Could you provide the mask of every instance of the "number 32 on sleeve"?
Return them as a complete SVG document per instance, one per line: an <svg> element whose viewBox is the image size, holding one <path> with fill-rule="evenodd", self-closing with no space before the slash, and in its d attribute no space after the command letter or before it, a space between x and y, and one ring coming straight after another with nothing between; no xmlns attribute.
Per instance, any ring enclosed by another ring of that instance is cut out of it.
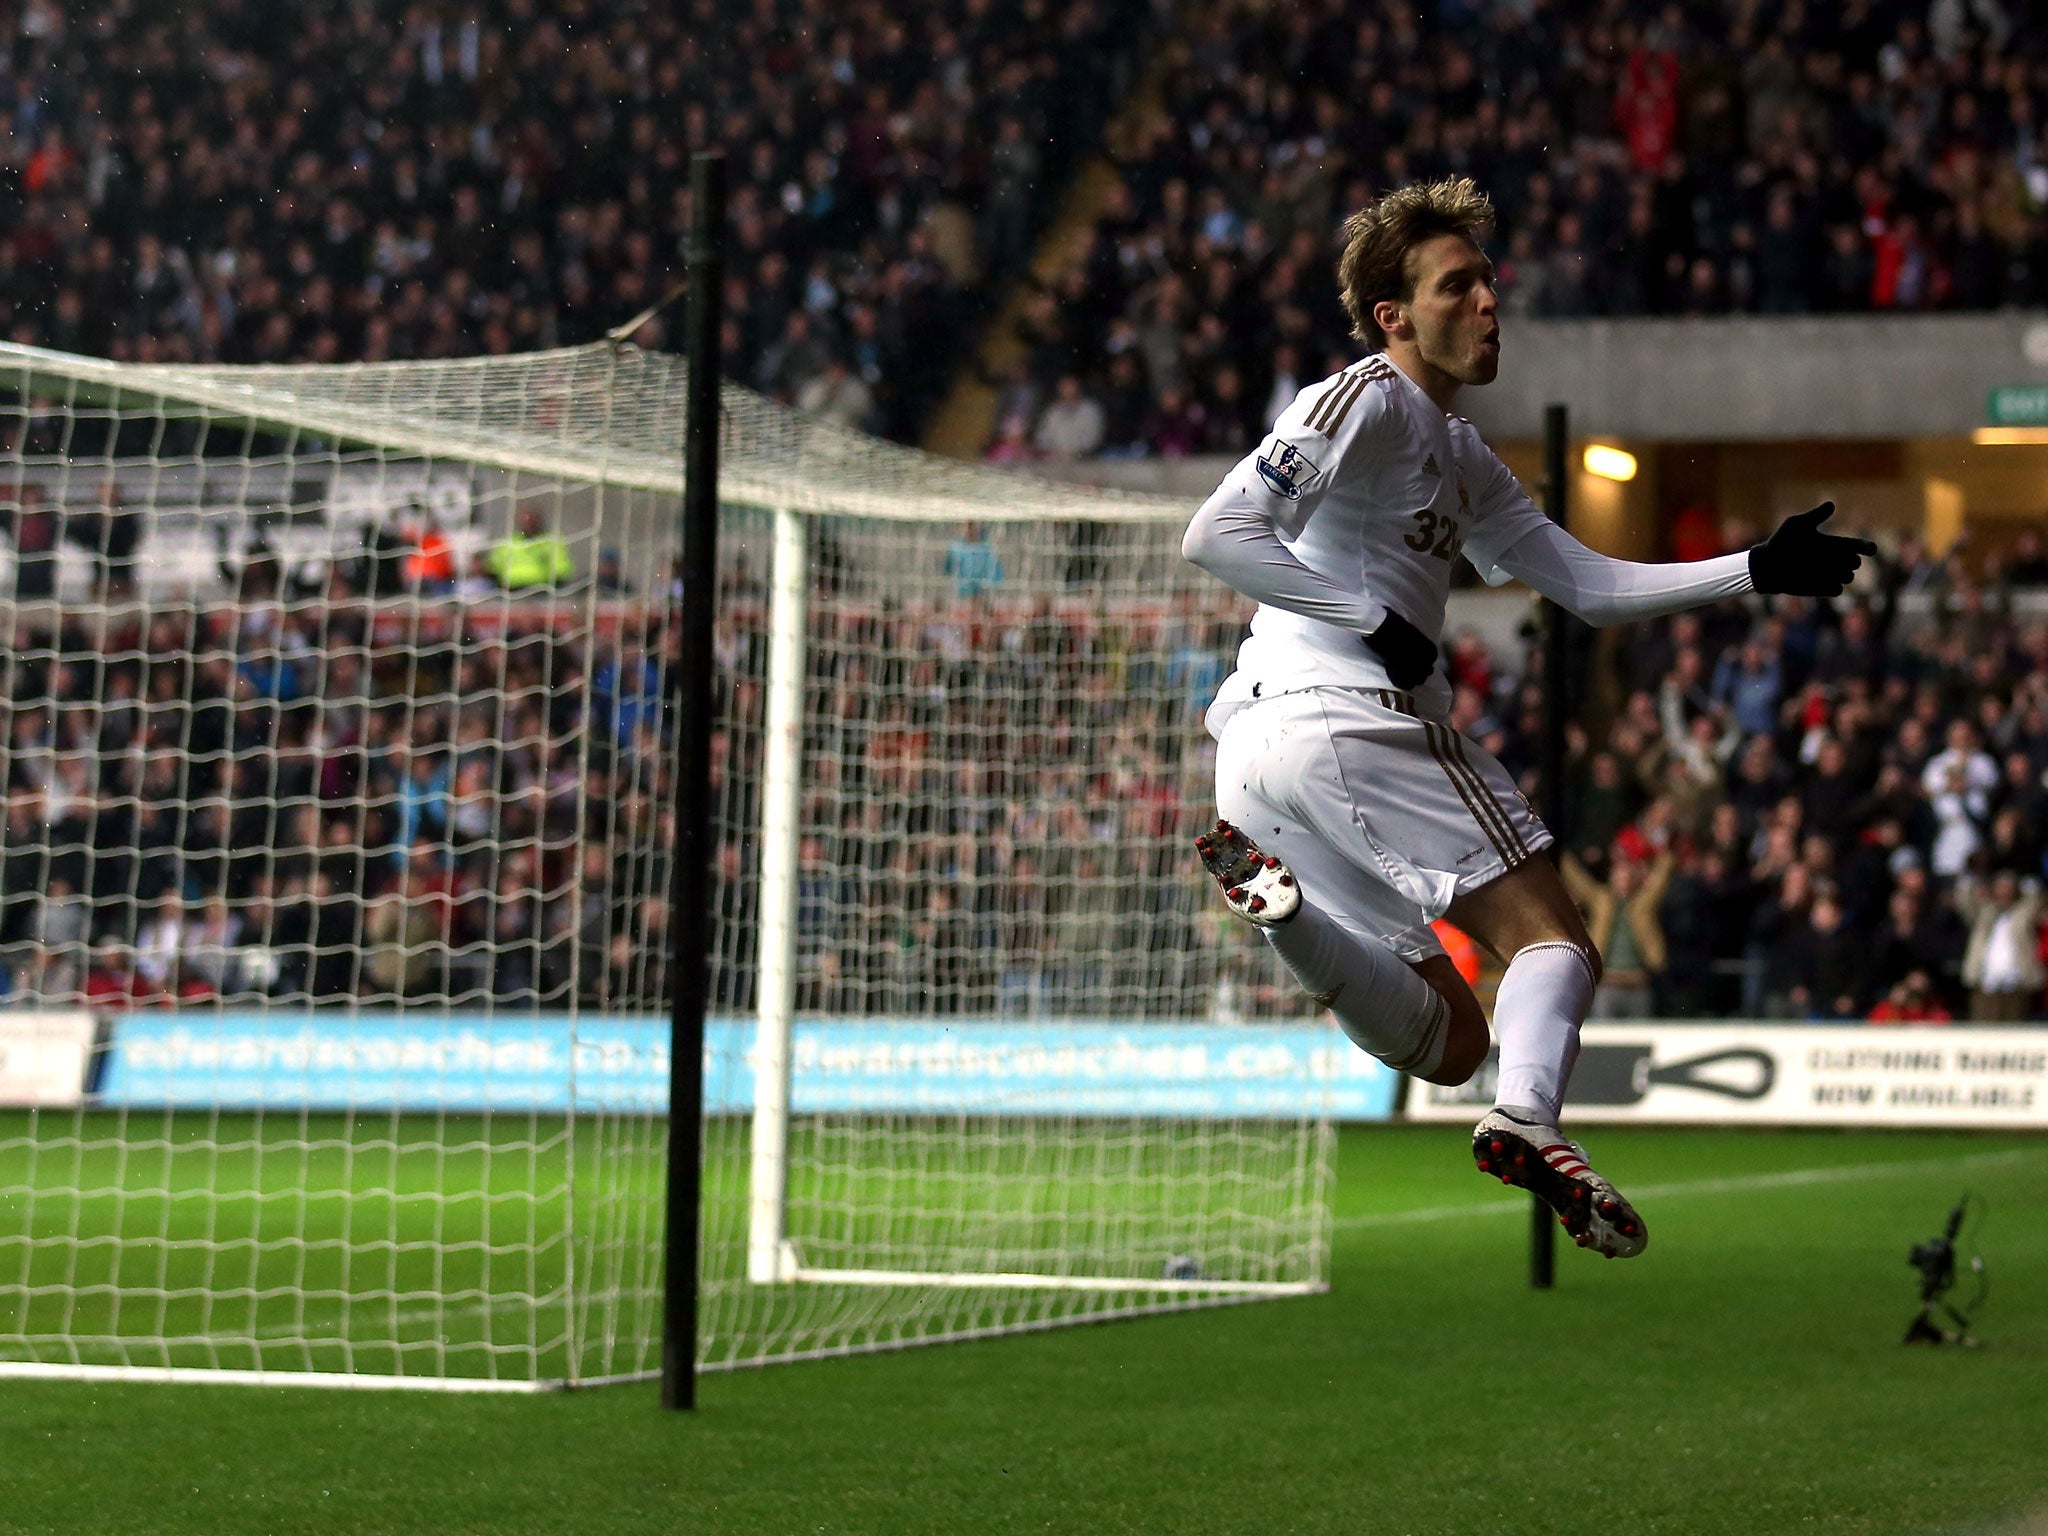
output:
<svg viewBox="0 0 2048 1536"><path fill-rule="evenodd" d="M1427 508L1413 513L1417 527L1404 536L1403 542L1407 547L1447 561L1455 560L1462 550L1458 521Z"/></svg>

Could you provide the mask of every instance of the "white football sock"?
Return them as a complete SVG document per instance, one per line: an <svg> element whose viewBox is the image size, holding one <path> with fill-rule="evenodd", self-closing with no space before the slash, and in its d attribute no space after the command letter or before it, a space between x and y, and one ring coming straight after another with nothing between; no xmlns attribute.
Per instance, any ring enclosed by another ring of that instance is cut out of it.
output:
<svg viewBox="0 0 2048 1536"><path fill-rule="evenodd" d="M1492 1022L1500 1051L1495 1102L1501 1108L1535 1111L1546 1124L1557 1125L1564 1094L1579 1050L1580 1028L1590 1009L1595 987L1594 961L1580 944L1559 940L1531 944L1513 955L1498 987Z"/></svg>
<svg viewBox="0 0 2048 1536"><path fill-rule="evenodd" d="M1266 939L1315 1002L1332 1011L1346 1035L1364 1050L1398 1071L1427 1075L1441 1064L1449 1033L1449 1006L1421 975L1386 947L1341 928L1332 918L1305 899L1293 918L1264 930Z"/></svg>

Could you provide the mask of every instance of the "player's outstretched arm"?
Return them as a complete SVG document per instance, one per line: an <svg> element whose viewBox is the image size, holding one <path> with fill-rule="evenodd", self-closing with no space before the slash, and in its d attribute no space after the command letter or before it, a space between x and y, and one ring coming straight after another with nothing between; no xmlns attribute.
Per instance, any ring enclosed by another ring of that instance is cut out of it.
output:
<svg viewBox="0 0 2048 1536"><path fill-rule="evenodd" d="M1645 563L1612 559L1588 548L1555 525L1545 522L1532 527L1497 560L1500 570L1523 581L1590 624L1603 626L1663 616L1753 591L1822 596L1837 596L1853 577L1863 555L1876 553L1869 541L1819 533L1819 525L1833 510L1832 502L1787 520L1766 542L1746 551L1697 562Z"/></svg>
<svg viewBox="0 0 2048 1536"><path fill-rule="evenodd" d="M1640 563L1611 558L1588 548L1555 524L1545 521L1530 528L1496 561L1500 571L1521 580L1589 624L1605 626L1671 614L1754 590L1746 552L1691 563Z"/></svg>

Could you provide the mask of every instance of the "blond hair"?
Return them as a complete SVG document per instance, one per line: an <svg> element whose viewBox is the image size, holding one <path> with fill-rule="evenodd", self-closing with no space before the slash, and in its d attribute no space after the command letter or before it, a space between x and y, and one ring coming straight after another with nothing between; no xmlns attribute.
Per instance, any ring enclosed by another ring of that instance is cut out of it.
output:
<svg viewBox="0 0 2048 1536"><path fill-rule="evenodd" d="M1457 234L1477 246L1494 221L1492 202L1471 178L1458 176L1431 183L1415 183L1392 191L1349 217L1343 227L1345 245L1337 267L1342 301L1357 340L1377 350L1386 346L1387 336L1371 314L1379 301L1405 302L1413 298L1415 275L1408 257L1416 246L1439 235Z"/></svg>

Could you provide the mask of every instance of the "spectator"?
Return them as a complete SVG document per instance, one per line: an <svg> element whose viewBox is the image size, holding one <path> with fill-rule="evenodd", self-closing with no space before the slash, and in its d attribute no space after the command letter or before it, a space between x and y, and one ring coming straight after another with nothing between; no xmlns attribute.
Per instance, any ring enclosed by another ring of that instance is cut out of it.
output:
<svg viewBox="0 0 2048 1536"><path fill-rule="evenodd" d="M861 429L871 425L875 398L868 383L838 356L826 358L821 372L798 387L794 401L799 410L845 429Z"/></svg>
<svg viewBox="0 0 2048 1536"><path fill-rule="evenodd" d="M989 155L990 171L985 217L985 246L996 274L1007 275L1022 264L1028 252L1028 240L1042 172L1042 160L1021 119L1013 115L1002 119Z"/></svg>
<svg viewBox="0 0 2048 1536"><path fill-rule="evenodd" d="M1657 1014L1655 989L1667 959L1665 937L1657 912L1671 875L1675 859L1663 853L1646 867L1630 859L1617 860L1610 878L1604 883L1593 876L1580 860L1567 853L1559 864L1567 888L1586 916L1587 930L1604 961L1603 975L1593 1003L1594 1018L1648 1018Z"/></svg>
<svg viewBox="0 0 2048 1536"><path fill-rule="evenodd" d="M539 508L530 504L518 508L514 529L492 548L487 559L490 572L504 590L514 594L555 588L564 585L574 576L574 565L566 542L546 527L544 515Z"/></svg>
<svg viewBox="0 0 2048 1536"><path fill-rule="evenodd" d="M1665 965L1655 980L1655 1005L1660 1017L1727 1017L1739 1006L1729 974L1739 969L1744 926L1749 918L1750 881L1734 869L1721 851L1708 847L1692 857L1674 861L1671 878L1657 910L1657 920L1665 938Z"/></svg>
<svg viewBox="0 0 2048 1536"><path fill-rule="evenodd" d="M1547 310L1671 313L1730 305L1770 310L2027 303L2042 279L2024 188L2037 181L2032 36L1989 0L1942 0L1918 43L1921 15L1880 7L1841 27L1809 6L1769 7L1732 26L1725 7L1665 8L1653 28L1582 7L1453 5L1363 26L1327 0L1293 11L1225 0L1163 49L1148 49L1155 11L1132 0L1022 9L998 26L976 0L942 0L848 45L845 19L817 0L577 19L499 0L423 30L399 7L342 27L247 28L227 0L202 0L180 13L177 43L217 66L172 69L165 34L127 0L113 0L105 32L82 54L64 26L21 31L9 79L65 79L68 90L27 95L10 195L21 280L0 296L10 335L147 362L350 360L497 353L588 341L648 305L688 219L687 155L713 140L735 146L727 368L790 399L824 370L816 348L844 349L885 431L911 439L949 379L915 364L909 337L962 334L1031 258L1053 198L1081 157L1109 149L1121 185L1050 290L1095 335L1149 307L1164 274L1182 279L1144 384L1149 392L1236 372L1256 400L1283 345L1313 374L1312 337L1338 336L1317 242L1366 188L1469 165L1496 193L1505 301ZM1165 60L1157 109L1102 138L1143 51ZM228 154L184 154L188 118L248 124ZM1079 365L1086 390L1104 386L1100 358L1043 357L1042 383ZM1818 292L1801 292L1792 255L1819 243L1828 252ZM1230 324L1218 355L1205 331L1257 308L1266 324ZM649 103L688 101L672 132ZM643 340L674 342L665 315L643 326ZM542 79L549 89L505 92L503 81ZM1207 353L1189 375L1183 343Z"/></svg>
<svg viewBox="0 0 2048 1536"><path fill-rule="evenodd" d="M364 1000L387 1004L418 998L427 991L431 964L430 944L435 934L434 917L424 904L413 904L395 890L373 900L365 910L360 940L363 949L361 967Z"/></svg>
<svg viewBox="0 0 2048 1536"><path fill-rule="evenodd" d="M1952 979L1963 952L1964 934L1952 926L1945 929L1915 888L1903 887L1890 892L1876 937L1872 970L1877 986L1888 991L1913 971L1925 971L1931 976L1941 975L1945 969Z"/></svg>
<svg viewBox="0 0 2048 1536"><path fill-rule="evenodd" d="M83 988L83 1000L92 1008L111 1011L131 1008L138 999L140 982L134 969L132 953L116 940L109 939L101 943L94 951Z"/></svg>
<svg viewBox="0 0 2048 1536"><path fill-rule="evenodd" d="M135 595L138 556L143 518L126 506L117 482L109 480L102 486L97 507L70 511L66 534L85 549L93 561L91 591L98 600L119 602Z"/></svg>
<svg viewBox="0 0 2048 1536"><path fill-rule="evenodd" d="M990 444L984 456L987 462L994 464L1031 462L1037 458L1037 451L1031 440L1031 416L1025 412L1014 412L1004 416L1001 420L996 440Z"/></svg>
<svg viewBox="0 0 2048 1536"><path fill-rule="evenodd" d="M15 548L15 601L42 601L56 597L59 568L59 514L46 505L41 485L25 481L18 486L13 508L0 507L0 519L4 519Z"/></svg>
<svg viewBox="0 0 2048 1536"><path fill-rule="evenodd" d="M1150 411L1150 394L1141 370L1141 361L1134 351L1125 350L1111 355L1102 392L1104 421L1102 453L1105 457L1126 458L1142 456L1146 450L1144 434Z"/></svg>
<svg viewBox="0 0 2048 1536"><path fill-rule="evenodd" d="M446 534L431 516L424 516L401 524L401 533L411 548L402 565L405 583L409 589L422 595L444 595L454 589L456 574L454 551Z"/></svg>
<svg viewBox="0 0 2048 1536"><path fill-rule="evenodd" d="M1863 994L1868 975L1862 936L1847 926L1845 910L1831 887L1816 889L1803 930L1792 940L1798 950L1791 969L1795 978L1789 1001L1808 1018L1827 1020L1860 1019L1869 1005Z"/></svg>
<svg viewBox="0 0 2048 1536"><path fill-rule="evenodd" d="M40 898L34 933L34 991L52 1001L72 992L81 984L91 925L91 903L66 876L52 875Z"/></svg>
<svg viewBox="0 0 2048 1536"><path fill-rule="evenodd" d="M444 25L384 9L345 27L245 28L233 5L202 0L180 15L175 41L126 0L113 0L103 37L81 54L75 27L29 28L9 60L9 81L69 80L21 121L9 216L29 268L57 275L0 292L0 316L20 339L146 361L340 361L503 352L590 341L653 299L690 216L687 156L714 139L740 146L732 199L735 257L726 340L730 373L749 377L793 309L833 339L848 338L889 431L913 437L946 377L908 366L903 336L957 331L987 299L969 283L979 258L955 211L1020 186L1024 196L1005 248L1029 250L1048 188L1090 151L1149 26L1149 12L1125 0L1011 18L995 29L975 4L946 0L878 33L855 57L840 18L816 0L780 0L716 17L702 5L630 19L608 10L572 20L493 0ZM243 124L233 154L185 154L191 119ZM166 61L182 50L227 64L187 72ZM674 342L667 315L642 327L641 343ZM505 93L502 82L546 75L547 90ZM691 102L669 126L649 103ZM598 170L571 183L560 169L572 160ZM1022 126L992 155L1004 117Z"/></svg>
<svg viewBox="0 0 2048 1536"><path fill-rule="evenodd" d="M207 989L316 1004L618 1006L658 992L660 915L664 730L677 694L664 606L608 601L598 627L558 627L554 604L478 603L460 629L398 588L366 612L344 568L334 585L278 605L275 550L174 609L21 614L0 679L7 707L0 953L39 992L70 984L42 955L45 909L87 910L92 953L131 943L158 957L155 982L111 983L96 963L82 985L159 1002ZM1207 588L1129 583L1138 533L1085 522L1041 550L1026 588L974 524L922 573L889 565L905 546L849 525L831 540L832 601L813 613L802 835L836 888L811 904L803 985L822 1007L1127 1012L1157 998L1159 954L1201 968L1219 1007L1259 1016L1290 1005L1233 947L1203 942L1204 910L1172 875L1205 792L1197 718L1241 635L1242 615ZM2048 627L1987 600L1950 632L1905 611L1872 675L1810 604L1743 604L1648 630L1624 653L1588 660L1587 706L1570 751L1588 791L1565 843L1610 894L1646 869L1611 870L1615 843L1670 870L1655 918L1664 953L1648 1006L1666 1013L1732 1012L1728 971L1743 967L1743 1008L1847 1017L1922 970L1944 1003L1969 944L1957 900L2039 867L2040 766L2048 752ZM721 568L713 771L721 818L713 995L732 1007L751 997L763 743L766 586L737 549ZM1471 632L1447 642L1454 720L1522 771L1534 763L1541 689ZM1667 676L1712 679L1748 639L1796 677L1801 666L1831 671L1743 744L1724 785L1725 705L1683 683L1669 694L1683 731L1668 737L1655 688ZM1989 819L1955 879L1928 873L1938 829L1924 772L1953 734L1951 768L1978 775ZM1628 984L1646 948L1621 902L1606 937L1618 984ZM1854 973L1807 974L1827 949L1853 954ZM2011 937L1980 946L1996 976ZM1959 595L1976 582L1968 558L1948 578ZM1102 744L1092 769L1075 756L1079 739ZM1831 882L1837 920L1812 893Z"/></svg>
<svg viewBox="0 0 2048 1536"><path fill-rule="evenodd" d="M971 599L1000 587L1005 575L1001 557L978 523L964 524L960 537L949 544L944 565L945 574L952 580L957 597Z"/></svg>
<svg viewBox="0 0 2048 1536"><path fill-rule="evenodd" d="M365 523L361 529L362 552L355 562L355 571L351 583L363 596L372 600L387 599L407 595L407 565L413 552L411 540L405 532L403 515L395 515L374 523ZM223 575L227 569L223 560Z"/></svg>
<svg viewBox="0 0 2048 1536"><path fill-rule="evenodd" d="M1146 446L1152 455L1164 458L1178 458L1201 452L1204 439L1205 412L1200 402L1193 399L1184 387L1175 384L1162 391L1145 433Z"/></svg>
<svg viewBox="0 0 2048 1536"><path fill-rule="evenodd" d="M139 983L153 993L161 993L171 990L175 982L175 971L185 944L184 907L178 898L167 898L160 906L155 916L143 929L136 944L133 969Z"/></svg>
<svg viewBox="0 0 2048 1536"><path fill-rule="evenodd" d="M240 957L237 952L243 925L242 917L230 911L225 896L217 893L207 900L199 918L185 926L181 939L179 962L183 978L213 994L224 996L238 992Z"/></svg>
<svg viewBox="0 0 2048 1536"><path fill-rule="evenodd" d="M1777 707L1784 688L1783 672L1778 656L1768 651L1762 641L1754 637L1743 644L1738 652L1724 654L1715 670L1711 690L1712 701L1726 707L1733 722L1747 738L1769 735L1775 728Z"/></svg>
<svg viewBox="0 0 2048 1536"><path fill-rule="evenodd" d="M1915 969L1891 986L1883 1000L1874 1007L1868 1016L1871 1023L1892 1024L1948 1024L1954 1017L1935 993L1928 972Z"/></svg>
<svg viewBox="0 0 2048 1536"><path fill-rule="evenodd" d="M1040 456L1054 460L1070 460L1091 456L1103 445L1106 418L1100 404L1085 393L1078 378L1068 373L1059 379L1054 397L1040 417L1033 441Z"/></svg>
<svg viewBox="0 0 2048 1536"><path fill-rule="evenodd" d="M1813 895L1813 880L1805 866L1793 863L1778 875L1775 894L1757 904L1746 936L1745 955L1751 965L1744 1000L1744 1012L1753 1017L1784 1019L1803 1017L1810 992L1805 975L1806 957L1803 940Z"/></svg>
<svg viewBox="0 0 2048 1536"><path fill-rule="evenodd" d="M2045 971L2040 954L2042 899L2038 881L2023 882L2008 871L1992 876L1987 886L1968 879L1957 888L1958 907L1971 926L1962 964L1962 981L1969 990L1971 1020L1990 1023L2012 1022L2040 1015Z"/></svg>
<svg viewBox="0 0 2048 1536"><path fill-rule="evenodd" d="M1970 764L1952 759L1944 752L1929 763L1924 778L1936 827L1929 866L1938 878L1953 879L1966 869L1983 842L1984 823L1989 807L1987 790L1970 786Z"/></svg>
<svg viewBox="0 0 2048 1536"><path fill-rule="evenodd" d="M1610 749L1595 752L1588 761L1584 781L1570 799L1574 814L1570 839L1582 849L1596 848L1604 851L1634 816L1641 803L1640 792L1623 777L1620 759Z"/></svg>

